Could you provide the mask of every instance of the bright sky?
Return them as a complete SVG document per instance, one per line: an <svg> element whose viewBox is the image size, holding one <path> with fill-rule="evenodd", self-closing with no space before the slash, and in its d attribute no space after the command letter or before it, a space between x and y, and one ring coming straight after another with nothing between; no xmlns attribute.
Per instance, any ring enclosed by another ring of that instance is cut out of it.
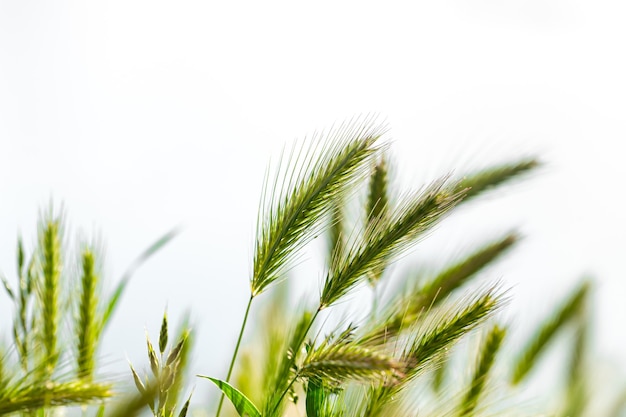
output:
<svg viewBox="0 0 626 417"><path fill-rule="evenodd" d="M596 278L596 348L600 356L626 367L626 333L621 331L626 314L624 264L626 227L623 191L626 174L623 144L626 134L625 3L617 1L495 0L416 2L317 1L312 3L265 1L58 1L0 0L0 269L14 279L15 240L19 231L32 244L38 211L52 200L65 206L71 230L100 235L107 244L106 276L116 280L136 255L160 235L176 225L184 225L182 234L135 275L113 324L103 354L118 369L124 369L126 355L136 363L144 363L144 328L155 335L166 304L174 320L189 308L199 333L196 372L218 376L224 372L247 300L254 226L262 177L270 157L278 154L283 144L359 114L375 113L388 122L399 183L413 189L437 176L528 155L538 155L547 165L533 178L470 207L441 226L433 236L431 252L441 262L438 247L451 254L515 226L527 237L516 253L486 274L512 287L510 308L520 329L532 327L586 273ZM427 250L418 251L408 264L428 263ZM5 320L0 331L8 335Z"/></svg>

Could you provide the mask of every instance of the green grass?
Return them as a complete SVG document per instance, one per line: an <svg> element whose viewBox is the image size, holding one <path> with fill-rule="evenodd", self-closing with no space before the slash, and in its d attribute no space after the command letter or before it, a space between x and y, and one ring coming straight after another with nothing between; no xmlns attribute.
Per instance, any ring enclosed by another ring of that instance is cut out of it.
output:
<svg viewBox="0 0 626 417"><path fill-rule="evenodd" d="M18 238L16 286L2 276L6 294L14 306L13 320L3 320L4 342L14 346L0 351L0 415L52 416L55 409L79 405L84 416L127 416L184 417L188 415L271 417L350 417L539 415L515 400L532 381L545 353L556 344L569 355L562 386L554 388L543 415L574 416L618 415L625 410L624 389L616 391L615 403L603 406L594 403L595 378L589 344L592 282L584 281L523 345L509 345L515 326L501 324L499 312L507 307L507 290L498 282L488 282L485 270L502 258L510 255L521 235L512 231L479 245L435 271L410 273L392 278L400 284L384 298L381 291L395 271L388 267L437 230L433 228L465 204L525 176L541 164L535 159L523 159L459 176L438 178L416 190L398 190L389 174L395 167L387 152L386 128L367 118L353 120L283 152L278 164L268 171L260 204L252 260L248 301L231 358L222 377L206 376L189 361L193 335L187 323L174 335L165 312L156 342L146 335L147 359L143 365L130 365L129 376L137 391L123 395L118 387L123 381L103 380L99 372L98 347L134 270L177 234L175 230L165 235L138 257L110 295L103 294L97 245L79 244L77 257L69 258L63 216L51 209L41 217L37 243L29 255ZM328 237L328 257L319 268L319 297L294 307L289 301L295 298L288 274L313 239L321 235ZM358 288L369 288L373 298L370 314L364 319L347 316L338 321L336 305L348 305ZM198 374L192 385L210 384L222 393L217 404L191 404L188 372ZM355 203L361 208L357 219L347 217ZM503 350L516 352L515 361L505 361ZM256 298L261 298L258 308L250 308ZM60 346L73 346L71 355ZM569 334L569 339L558 340L560 334Z"/></svg>

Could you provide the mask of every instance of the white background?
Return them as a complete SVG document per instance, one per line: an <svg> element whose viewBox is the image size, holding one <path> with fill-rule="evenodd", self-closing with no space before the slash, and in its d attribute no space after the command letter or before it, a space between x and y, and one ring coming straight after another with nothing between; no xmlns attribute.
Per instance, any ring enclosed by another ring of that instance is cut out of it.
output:
<svg viewBox="0 0 626 417"><path fill-rule="evenodd" d="M125 356L139 364L145 363L144 328L155 335L166 304L174 322L189 308L199 335L194 372L219 376L224 374L247 298L254 225L262 176L270 156L278 154L283 144L359 114L376 113L389 124L398 181L406 188L415 188L437 176L529 155L539 155L545 166L529 179L466 209L437 230L431 252L417 250L408 263L414 265L442 262L468 246L516 226L526 237L516 253L487 272L490 279L502 278L513 300L509 308L519 333L531 328L585 274L596 278L594 343L599 365L626 372L625 294L624 141L626 130L625 6L619 1L510 0L506 1L373 2L111 1L107 2L0 0L0 267L13 280L16 236L21 232L29 246L34 242L37 213L51 201L65 207L71 230L99 236L106 244L105 276L116 281L135 256L162 233L181 223L184 232L135 275L111 328L102 354L115 371L125 371ZM10 320L1 320L2 334L9 335ZM313 288L321 273L312 273ZM6 298L0 308L6 317Z"/></svg>

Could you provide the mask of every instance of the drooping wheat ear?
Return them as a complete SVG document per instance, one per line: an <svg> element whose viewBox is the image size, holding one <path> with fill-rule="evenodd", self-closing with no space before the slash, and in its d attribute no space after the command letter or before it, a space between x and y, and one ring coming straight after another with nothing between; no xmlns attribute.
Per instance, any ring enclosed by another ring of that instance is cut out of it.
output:
<svg viewBox="0 0 626 417"><path fill-rule="evenodd" d="M112 396L111 386L104 384L87 383L83 381L59 382L42 382L33 384L32 381L29 383L19 384L16 388L6 393L7 395L0 396L0 415L4 415L35 410L45 406L50 406L54 407L59 406L83 405L98 401Z"/></svg>
<svg viewBox="0 0 626 417"><path fill-rule="evenodd" d="M388 193L388 169L386 159L383 155L374 167L370 176L369 183L369 191L366 209L368 225L379 221L383 221L388 211L389 198ZM371 286L375 286L378 281L381 277L383 273L385 265L381 263L380 267L372 270L367 275Z"/></svg>
<svg viewBox="0 0 626 417"><path fill-rule="evenodd" d="M380 147L375 144L384 133L384 128L374 125L372 118L344 124L330 132L325 140L314 138L309 146L292 150L285 166L279 166L274 184L266 184L261 202L257 224L256 244L251 283L252 296L257 295L264 291L271 283L280 278L285 269L296 256L299 249L319 233L323 225L320 221L333 206L329 202L333 199L352 190L351 186L363 179L367 172L368 162L379 153Z"/></svg>
<svg viewBox="0 0 626 417"><path fill-rule="evenodd" d="M561 329L584 307L584 303L590 288L589 282L584 282L570 295L553 316L546 321L522 351L516 360L512 377L512 384L517 385L525 378L537 362L541 354L557 332Z"/></svg>
<svg viewBox="0 0 626 417"><path fill-rule="evenodd" d="M59 320L58 315L60 292L59 284L62 266L61 261L62 257L61 252L61 224L59 219L50 219L45 221L44 225L40 233L41 263L43 275L43 283L40 293L40 308L41 316L40 320L43 325L42 343L44 348L45 361L48 374L52 372L58 359L57 338L57 332Z"/></svg>
<svg viewBox="0 0 626 417"><path fill-rule="evenodd" d="M587 369L588 361L587 353L588 349L588 335L589 331L588 314L585 307L582 307L574 319L575 329L574 339L572 343L569 364L567 383L567 394L565 402L565 409L562 414L571 417L577 417L586 415L589 404L593 397Z"/></svg>
<svg viewBox="0 0 626 417"><path fill-rule="evenodd" d="M540 166L540 162L534 158L529 158L513 162L492 167L467 175L458 182L458 190L467 189L464 202L468 201L481 194L534 169Z"/></svg>
<svg viewBox="0 0 626 417"><path fill-rule="evenodd" d="M431 325L426 324L424 329L418 332L416 337L410 348L405 351L403 358L408 364L406 371L407 375L412 378L420 374L446 349L467 333L493 315L503 305L502 296L498 294L497 287L491 287L475 298L465 302L461 302L439 317L434 319Z"/></svg>
<svg viewBox="0 0 626 417"><path fill-rule="evenodd" d="M462 337L493 315L503 303L502 296L498 294L497 286L482 291L479 296L460 301L451 307L431 312L426 319L420 322L417 326L413 326L413 333L409 339L400 360L406 366L401 371L407 376L399 379L394 385L377 386L373 387L368 394L367 404L364 417L386 416L390 405L401 401L406 393L410 391L409 384L429 369L436 365L439 360L444 357L448 349Z"/></svg>
<svg viewBox="0 0 626 417"><path fill-rule="evenodd" d="M95 258L93 252L88 249L84 249L82 256L82 272L79 305L79 309L78 321L76 329L78 345L77 365L78 371L78 377L82 379L92 379L95 366L95 354L98 337L98 326L96 314L98 302L96 291L98 283L98 277L95 270Z"/></svg>
<svg viewBox="0 0 626 417"><path fill-rule="evenodd" d="M477 251L442 271L420 291L424 299L423 306L435 305L441 300L445 299L452 291L460 287L479 272L505 254L514 245L521 239L517 233L512 232L496 240L490 242L483 246Z"/></svg>
<svg viewBox="0 0 626 417"><path fill-rule="evenodd" d="M481 248L436 274L434 278L422 286L415 285L412 289L406 292L399 293L391 303L387 313L381 319L370 331L365 338L375 342L397 336L404 329L409 329L412 323L416 322L420 316L443 301L455 290L459 288L476 276L482 270L493 263L505 254L513 246L520 240L519 235L515 233L510 233L502 237L488 243Z"/></svg>
<svg viewBox="0 0 626 417"><path fill-rule="evenodd" d="M365 230L362 240L354 244L341 253L337 253L326 276L320 302L321 308L328 307L345 295L355 286L360 283L365 274L386 264L389 260L397 257L410 248L414 244L463 197L463 192L453 192L445 186L445 180L441 180L428 187L424 192L405 198L389 215L389 220L379 219Z"/></svg>
<svg viewBox="0 0 626 417"><path fill-rule="evenodd" d="M354 343L341 342L330 344L323 344L309 353L299 371L299 375L304 378L327 382L333 385L338 385L350 380L365 382L380 382L400 375L403 365L391 357L371 349L360 346Z"/></svg>
<svg viewBox="0 0 626 417"><path fill-rule="evenodd" d="M468 416L473 415L474 411L483 392L490 373L503 340L506 334L506 329L496 325L490 330L485 339L481 350L478 359L469 388L462 401L459 416Z"/></svg>

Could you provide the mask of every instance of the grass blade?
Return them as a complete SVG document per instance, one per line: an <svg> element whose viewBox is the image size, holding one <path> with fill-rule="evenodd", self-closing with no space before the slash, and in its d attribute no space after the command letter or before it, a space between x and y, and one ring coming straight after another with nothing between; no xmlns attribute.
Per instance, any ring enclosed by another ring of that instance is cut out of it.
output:
<svg viewBox="0 0 626 417"><path fill-rule="evenodd" d="M107 303L100 325L102 329L101 332L107 326L111 317L114 312L121 297L130 279L137 269L154 254L161 249L167 244L179 233L179 229L175 228L168 232L151 245L139 256L135 259L121 279Z"/></svg>
<svg viewBox="0 0 626 417"><path fill-rule="evenodd" d="M206 376L200 375L196 376L207 379L211 381L223 392L225 396L229 398L237 411L240 417L261 417L261 414L254 404L242 393L226 382Z"/></svg>

